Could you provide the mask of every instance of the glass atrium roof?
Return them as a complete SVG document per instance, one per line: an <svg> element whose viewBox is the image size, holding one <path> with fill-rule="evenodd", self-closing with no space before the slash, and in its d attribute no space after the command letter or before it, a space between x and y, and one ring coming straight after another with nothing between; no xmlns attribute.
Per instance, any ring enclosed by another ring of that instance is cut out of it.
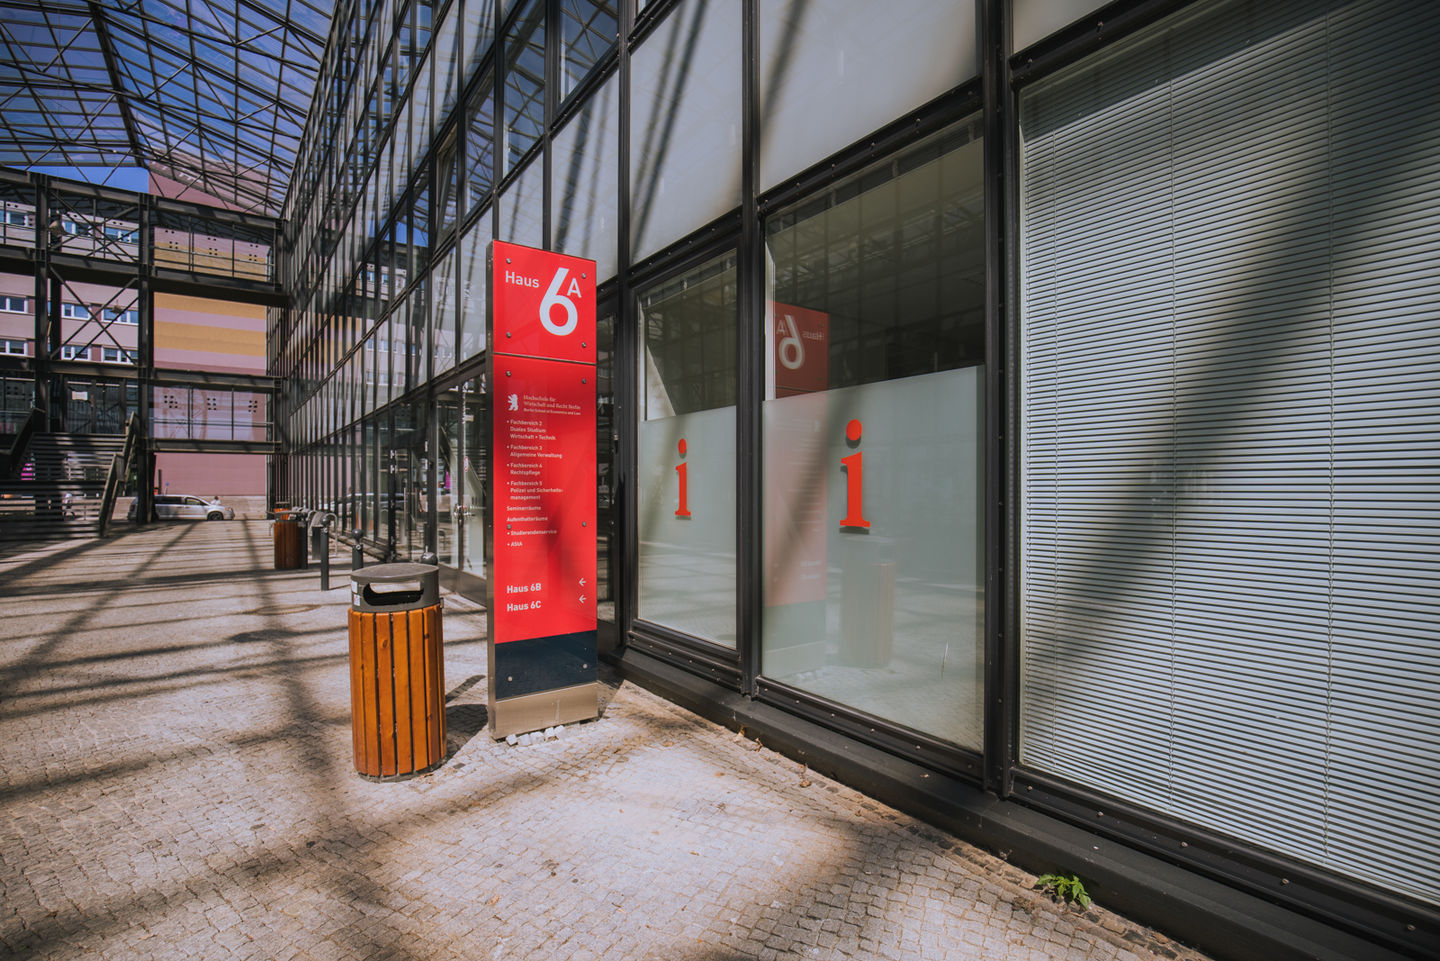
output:
<svg viewBox="0 0 1440 961"><path fill-rule="evenodd" d="M247 210L277 216L285 198L311 101L335 3L329 0L0 0L0 164L15 166L139 166Z"/></svg>

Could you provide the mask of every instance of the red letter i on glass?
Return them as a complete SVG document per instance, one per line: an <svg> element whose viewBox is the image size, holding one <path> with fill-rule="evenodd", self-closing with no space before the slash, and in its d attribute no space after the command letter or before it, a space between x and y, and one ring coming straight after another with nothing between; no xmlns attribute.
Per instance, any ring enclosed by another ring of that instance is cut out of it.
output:
<svg viewBox="0 0 1440 961"><path fill-rule="evenodd" d="M846 474L846 514L840 523L841 527L869 529L870 523L863 515L863 453L857 450L852 454L841 458L842 468ZM858 444L862 433L862 423L857 419L851 419L846 428L846 438L853 444Z"/></svg>
<svg viewBox="0 0 1440 961"><path fill-rule="evenodd" d="M688 509L687 472L687 465L683 460L675 468L678 478L678 507L675 513L676 517L688 518L692 515ZM681 457L685 457L687 450L686 440L682 438L678 444L678 451Z"/></svg>

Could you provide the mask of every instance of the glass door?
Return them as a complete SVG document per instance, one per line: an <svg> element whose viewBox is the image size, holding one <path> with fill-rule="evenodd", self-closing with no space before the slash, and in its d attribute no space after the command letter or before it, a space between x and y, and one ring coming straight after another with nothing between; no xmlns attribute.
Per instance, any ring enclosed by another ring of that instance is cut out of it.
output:
<svg viewBox="0 0 1440 961"><path fill-rule="evenodd" d="M484 481L488 459L488 443L484 435L487 399L481 376L462 384L462 416L463 456L457 465L461 500L461 536L460 569L477 578L485 578L484 551L484 523L487 506Z"/></svg>
<svg viewBox="0 0 1440 961"><path fill-rule="evenodd" d="M454 590L483 601L485 569L484 563L485 469L488 450L484 436L486 400L481 377L473 377L456 384L439 396L440 445L437 483L439 539L437 550L442 563L453 570Z"/></svg>
<svg viewBox="0 0 1440 961"><path fill-rule="evenodd" d="M455 489L457 454L461 443L459 432L463 405L459 388L441 393L437 399L437 414L439 429L439 445L437 469L437 538L436 551L441 564L453 568L459 568L460 532L459 499Z"/></svg>

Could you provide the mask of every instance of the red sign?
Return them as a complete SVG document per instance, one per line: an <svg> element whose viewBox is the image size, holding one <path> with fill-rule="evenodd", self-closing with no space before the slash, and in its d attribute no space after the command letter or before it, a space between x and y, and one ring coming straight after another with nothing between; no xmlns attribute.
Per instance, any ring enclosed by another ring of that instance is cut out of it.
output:
<svg viewBox="0 0 1440 961"><path fill-rule="evenodd" d="M493 352L596 364L595 326L595 265L592 261L508 243L492 243L490 289L494 321L490 348Z"/></svg>
<svg viewBox="0 0 1440 961"><path fill-rule="evenodd" d="M828 390L829 386L828 367L829 314L779 303L772 303L775 383L775 397Z"/></svg>
<svg viewBox="0 0 1440 961"><path fill-rule="evenodd" d="M489 570L491 641L496 644L596 630L596 419L594 262L496 241L492 246L490 283L492 314L490 365L493 490L491 514L493 545Z"/></svg>
<svg viewBox="0 0 1440 961"><path fill-rule="evenodd" d="M494 434L493 565L490 573L495 623L494 643L596 630L596 436L594 367L526 357L497 356L494 369Z"/></svg>

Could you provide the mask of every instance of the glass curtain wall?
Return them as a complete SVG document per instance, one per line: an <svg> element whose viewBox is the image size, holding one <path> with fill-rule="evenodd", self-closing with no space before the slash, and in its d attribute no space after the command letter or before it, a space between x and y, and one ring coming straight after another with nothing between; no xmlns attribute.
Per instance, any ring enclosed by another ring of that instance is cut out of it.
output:
<svg viewBox="0 0 1440 961"><path fill-rule="evenodd" d="M287 210L287 269L296 293L274 367L297 387L286 415L296 453L330 446L339 467L315 472L312 496L341 502L373 553L417 556L433 506L437 554L458 575L484 576L485 386L473 375L485 351L486 245L498 238L595 258L600 283L598 429L600 615L620 643L629 627L687 647L713 645L721 660L758 664L763 677L970 749L979 747L980 525L983 250L978 123L957 119L979 65L973 4L926 0L878 23L869 4L761 0L756 6L757 89L746 87L744 4L686 0L631 5L590 0L359 3L338 27ZM891 137L848 174L826 178L813 171L897 118L950 97L949 124ZM737 241L744 205L757 205L762 230L749 251ZM742 581L758 586L761 605L748 625L737 618ZM760 424L758 458L738 448L742 424ZM737 548L751 536L763 540L755 571ZM760 114L758 137L744 137L747 98ZM740 479L753 469L756 500L742 505ZM762 194L745 197L746 150ZM742 392L741 370L756 370L761 390ZM736 530L742 509L760 522L753 532ZM763 191L793 191L784 202L768 203Z"/></svg>

